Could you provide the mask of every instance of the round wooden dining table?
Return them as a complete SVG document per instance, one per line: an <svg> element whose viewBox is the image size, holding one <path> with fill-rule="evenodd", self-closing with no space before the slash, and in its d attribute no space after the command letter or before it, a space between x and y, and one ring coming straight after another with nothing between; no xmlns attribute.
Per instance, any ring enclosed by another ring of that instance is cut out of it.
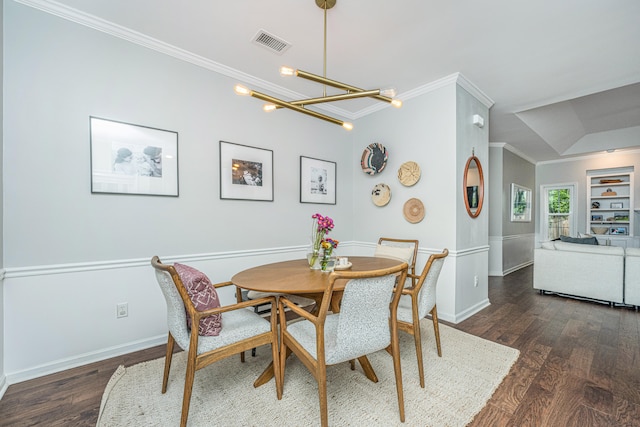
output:
<svg viewBox="0 0 640 427"><path fill-rule="evenodd" d="M328 285L330 272L310 269L307 259L297 259L258 266L239 272L230 279L239 288L262 292L291 294L303 296L312 299L316 302L316 308L320 305L324 292ZM347 271L371 271L393 267L405 262L397 259L378 257L349 256L349 261L352 265ZM335 283L331 307L334 312L339 311L339 303L347 281L340 280ZM253 387L257 387L269 381L273 376L273 368L271 364L255 382Z"/></svg>
<svg viewBox="0 0 640 427"><path fill-rule="evenodd" d="M253 267L238 273L230 279L238 287L245 289L262 292L295 294L310 297L314 294L322 294L329 283L329 272L310 269L306 259L299 259L280 262ZM370 271L392 267L404 262L400 260L380 257L372 257L355 256L349 257L349 261L352 265L347 271ZM335 290L343 290L346 282L336 283Z"/></svg>

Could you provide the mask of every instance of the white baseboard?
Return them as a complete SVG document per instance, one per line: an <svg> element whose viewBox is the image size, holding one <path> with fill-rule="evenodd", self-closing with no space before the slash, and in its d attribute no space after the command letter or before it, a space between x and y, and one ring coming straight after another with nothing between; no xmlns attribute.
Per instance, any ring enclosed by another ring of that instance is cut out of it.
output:
<svg viewBox="0 0 640 427"><path fill-rule="evenodd" d="M531 261L528 261L516 266L511 267L511 268L504 271L503 276L505 276L511 273L531 265L533 264L533 263L532 259Z"/></svg>
<svg viewBox="0 0 640 427"><path fill-rule="evenodd" d="M85 365L118 356L153 347L159 345L166 344L167 336L163 335L155 337L105 349L100 351L82 354L77 356L52 362L45 365L41 365L30 369L14 373L7 374L4 380L5 385L1 390L0 399L8 385L21 382Z"/></svg>
<svg viewBox="0 0 640 427"><path fill-rule="evenodd" d="M469 318L477 313L483 309L491 305L489 299L486 299L482 301L456 315L454 320L452 322L457 324Z"/></svg>
<svg viewBox="0 0 640 427"><path fill-rule="evenodd" d="M0 400L1 400L8 388L8 383L7 378L3 375L4 376L0 377Z"/></svg>

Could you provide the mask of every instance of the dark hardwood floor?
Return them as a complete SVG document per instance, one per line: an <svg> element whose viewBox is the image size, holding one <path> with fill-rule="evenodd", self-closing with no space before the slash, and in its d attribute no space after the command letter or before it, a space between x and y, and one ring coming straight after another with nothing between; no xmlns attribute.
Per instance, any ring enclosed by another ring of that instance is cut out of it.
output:
<svg viewBox="0 0 640 427"><path fill-rule="evenodd" d="M511 371L485 407L470 425L477 426L640 426L640 313L628 308L611 308L606 305L549 295L544 296L532 289L532 266L503 277L490 277L489 294L491 306L454 327L478 336L519 349L521 354ZM163 356L164 347L160 346L9 386L0 404L0 426L95 426L103 389L114 371L121 364L128 366Z"/></svg>

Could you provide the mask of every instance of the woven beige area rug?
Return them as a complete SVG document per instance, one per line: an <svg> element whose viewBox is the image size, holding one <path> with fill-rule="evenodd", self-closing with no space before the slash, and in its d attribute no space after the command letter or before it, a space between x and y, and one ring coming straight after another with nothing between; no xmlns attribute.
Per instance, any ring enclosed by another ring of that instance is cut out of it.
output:
<svg viewBox="0 0 640 427"><path fill-rule="evenodd" d="M466 426L483 407L509 371L519 354L517 350L441 325L442 357L437 357L432 322L424 318L422 325L426 388L420 388L413 337L400 333L406 418L404 425L399 419L392 358L385 350L370 355L369 359L379 379L378 383L371 382L364 375L359 365L352 372L348 362L328 367L328 400L329 422L330 426ZM256 389L251 385L268 364L270 352L269 347L260 347L253 358L248 351L244 365L236 355L196 371L188 422L188 426L294 426L319 424L319 404L316 381L295 355L287 359L283 399L277 401L274 380ZM120 366L113 375L104 392L97 425L101 427L134 426L178 426L180 420L185 368L185 352L174 356L166 395L161 393L164 357L127 368Z"/></svg>

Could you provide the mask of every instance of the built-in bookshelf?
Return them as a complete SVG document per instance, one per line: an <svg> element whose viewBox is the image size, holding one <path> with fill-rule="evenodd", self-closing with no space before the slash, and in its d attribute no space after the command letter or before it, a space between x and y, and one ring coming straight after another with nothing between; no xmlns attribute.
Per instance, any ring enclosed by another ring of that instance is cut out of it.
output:
<svg viewBox="0 0 640 427"><path fill-rule="evenodd" d="M587 175L587 182L587 233L596 236L601 243L609 244L613 241L621 242L633 236L634 231L634 172L627 172ZM619 246L627 246L625 242Z"/></svg>

